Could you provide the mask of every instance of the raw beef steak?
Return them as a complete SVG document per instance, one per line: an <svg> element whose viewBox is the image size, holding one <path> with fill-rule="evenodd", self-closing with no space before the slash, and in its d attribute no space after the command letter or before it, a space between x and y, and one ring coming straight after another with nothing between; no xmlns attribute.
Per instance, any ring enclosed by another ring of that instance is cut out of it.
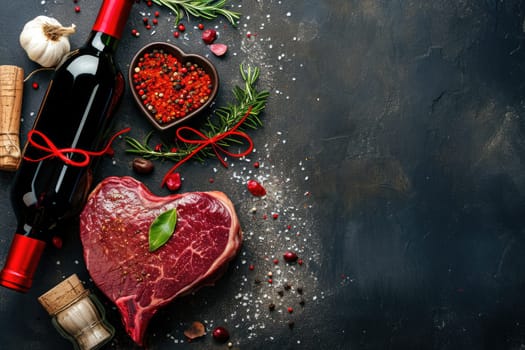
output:
<svg viewBox="0 0 525 350"><path fill-rule="evenodd" d="M242 238L239 222L232 203L223 192L195 192L158 197L150 192L144 184L130 177L107 177L91 193L80 217L80 234L87 268L94 282L106 296L114 302L120 311L127 332L137 344L142 345L145 331L150 320L157 310L177 297L191 292L205 285L212 285L226 269L228 262L234 258L240 249ZM175 232L166 244L153 252L148 251L148 238L149 226L158 215L175 207L178 216Z"/></svg>

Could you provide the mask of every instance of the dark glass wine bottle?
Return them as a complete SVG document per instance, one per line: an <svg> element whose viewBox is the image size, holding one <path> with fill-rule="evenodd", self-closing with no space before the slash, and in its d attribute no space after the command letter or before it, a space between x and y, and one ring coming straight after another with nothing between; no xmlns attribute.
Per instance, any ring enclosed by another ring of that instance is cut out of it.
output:
<svg viewBox="0 0 525 350"><path fill-rule="evenodd" d="M104 0L90 35L83 46L67 55L56 70L50 83L29 136L34 143L28 142L24 149L24 158L16 174L11 190L11 199L17 219L17 228L3 269L0 273L0 285L22 292L28 291L45 245L50 239L54 228L66 219L78 213L84 203L91 186L91 173L96 157L84 157L83 151L95 153L101 149L108 140L113 115L124 90L124 79L115 62L114 53L133 4L135 0ZM57 150L61 150L64 159L60 158ZM80 165L85 159L87 164Z"/></svg>

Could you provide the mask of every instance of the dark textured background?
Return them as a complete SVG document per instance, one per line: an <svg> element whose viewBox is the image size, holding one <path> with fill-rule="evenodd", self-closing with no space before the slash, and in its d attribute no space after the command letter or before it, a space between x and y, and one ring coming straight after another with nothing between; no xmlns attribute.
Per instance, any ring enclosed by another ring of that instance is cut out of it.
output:
<svg viewBox="0 0 525 350"><path fill-rule="evenodd" d="M191 162L180 169L184 177L183 191L221 189L234 200L247 238L240 256L216 286L178 300L157 314L147 332L148 349L223 349L208 336L188 344L181 333L193 320L200 320L208 326L225 325L230 331L235 349L525 349L525 236L524 62L524 2L477 0L447 1L320 1L232 0L234 7L244 15L237 30L220 19L204 23L220 30L220 41L230 45L226 58L211 57L194 27L200 20L185 21L188 36L173 40L169 11L161 8L161 22L153 35L142 27L142 13L154 12L142 3L135 5L116 57L126 73L133 54L146 42L171 40L187 51L206 55L217 65L222 83L216 105L231 102L231 88L239 82L238 65L243 63L261 67L259 88L271 91L262 129L251 132L257 151L245 160L230 159L228 170L212 159L204 163ZM118 333L107 348L124 349L134 348L119 323L119 315L90 282L82 258L76 224L61 229L68 233L62 249L47 249L32 290L26 295L0 289L0 349L68 349L71 345L59 336L35 298L75 271L105 304L108 317ZM54 16L64 24L76 23L79 32L70 39L74 48L85 40L101 1L79 1L82 11L76 15L72 1L2 1L0 64L17 64L29 72L38 67L28 60L17 39L24 23L40 13ZM13 174L1 173L0 257L3 262L16 224L9 202L8 190ZM141 138L152 130L136 109L128 92L117 117L117 128L132 126L131 136ZM123 141L115 143L115 158L102 160L96 179L111 175L133 175L128 164L132 160ZM44 72L33 78L42 85L37 91L25 84L22 136L29 128L50 76ZM254 200L245 190L246 179L261 176L270 194L265 201ZM302 267L271 262L290 246L297 247L305 263ZM171 163L158 161L154 176L140 177L158 195L168 194L157 185ZM286 281L304 288L305 307L296 304L301 297L294 289L280 298L277 293ZM268 271L277 272L274 285L254 283ZM279 211L279 220L260 218L271 211ZM276 301L279 310L269 313L265 304ZM139 39L128 34L133 27L141 30ZM255 159L264 164L259 170L252 167ZM255 263L255 272L248 271L248 263ZM291 304L295 310L291 315L285 311ZM293 330L288 328L288 320L296 322Z"/></svg>

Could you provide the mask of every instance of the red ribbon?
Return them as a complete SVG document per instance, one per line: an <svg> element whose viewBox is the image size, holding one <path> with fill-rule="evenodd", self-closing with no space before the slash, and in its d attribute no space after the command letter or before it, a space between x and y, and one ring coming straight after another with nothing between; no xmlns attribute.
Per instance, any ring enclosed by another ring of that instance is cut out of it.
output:
<svg viewBox="0 0 525 350"><path fill-rule="evenodd" d="M220 153L233 157L239 158L247 155L251 153L254 147L252 139L246 133L237 130L244 122L250 114L253 106L250 106L245 114L238 123L234 125L231 129L223 133L221 133L209 138L201 132L193 128L185 126L181 127L176 131L176 135L179 140L186 143L200 145L183 159L176 163L172 168L168 170L161 183L161 187L164 185L168 178L177 168L203 149L208 146L211 146L215 154L223 166L227 168L227 163L221 158ZM234 153L229 151L218 144L218 142L229 136L236 136L244 140L248 143L248 147L244 152ZM181 135L183 131L190 132L199 137L201 139L189 139Z"/></svg>
<svg viewBox="0 0 525 350"><path fill-rule="evenodd" d="M64 148L60 149L43 133L37 130L31 129L28 134L28 144L38 149L50 153L40 158L34 159L24 156L24 159L31 162L38 162L49 158L56 157L60 158L65 164L78 167L84 167L90 164L91 157L101 156L109 151L114 140L117 137L124 133L128 132L131 128L128 127L118 132L112 136L106 146L100 151L94 152L76 148ZM68 157L68 154L79 154L84 158L80 161L75 161ZM43 140L44 144L40 144L34 140L35 135L39 137Z"/></svg>

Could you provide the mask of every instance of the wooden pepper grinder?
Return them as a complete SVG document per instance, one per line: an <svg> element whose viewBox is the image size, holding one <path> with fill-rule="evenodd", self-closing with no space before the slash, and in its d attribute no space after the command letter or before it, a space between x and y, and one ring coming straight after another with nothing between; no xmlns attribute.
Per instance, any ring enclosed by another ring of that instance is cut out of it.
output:
<svg viewBox="0 0 525 350"><path fill-rule="evenodd" d="M0 170L13 171L17 170L21 161L21 154L19 136L23 91L23 79L24 72L22 68L10 65L1 65L0 68Z"/></svg>
<svg viewBox="0 0 525 350"><path fill-rule="evenodd" d="M75 273L45 293L38 298L40 303L52 317L52 323L59 332L63 336L71 341L76 349L83 350L91 350L98 349L108 342L114 336L114 329L110 324L106 322L103 308L94 295L91 295L89 290L85 289Z"/></svg>

